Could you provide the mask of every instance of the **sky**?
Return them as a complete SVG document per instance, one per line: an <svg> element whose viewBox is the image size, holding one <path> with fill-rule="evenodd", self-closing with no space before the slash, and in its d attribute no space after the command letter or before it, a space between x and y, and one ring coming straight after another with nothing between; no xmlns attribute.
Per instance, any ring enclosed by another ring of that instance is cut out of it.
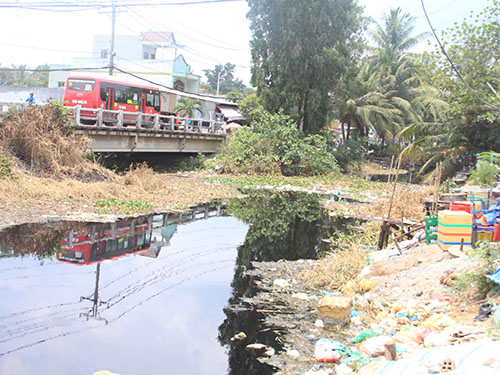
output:
<svg viewBox="0 0 500 375"><path fill-rule="evenodd" d="M186 46L180 52L192 68L193 73L200 75L205 82L204 69L213 69L215 65L229 62L236 65L235 76L241 79L248 85L250 78L250 50L249 43L251 36L246 15L249 9L246 0L229 0L217 2L186 5L165 5L170 3L194 2L198 0L138 0L134 2L140 6L121 7L132 0L116 0L119 10L116 16L116 35L135 35L147 31L173 31L177 43ZM93 5L97 3L108 5L99 9L73 11L42 8L36 9L24 9L28 4L69 3L64 0L0 0L0 13L2 17L0 24L0 67L24 64L31 68L44 64L70 64L72 57L91 57L93 34L111 34L111 0L81 0L72 4ZM461 22L473 11L477 13L489 4L490 0L425 0L424 4L434 27L439 32L453 26L454 22ZM391 8L400 7L415 18L415 33L431 32L423 13L420 0L358 0L360 5L365 6L365 14L380 22L382 15ZM429 48L426 41L415 48L419 51ZM116 62L119 68L119 55Z"/></svg>

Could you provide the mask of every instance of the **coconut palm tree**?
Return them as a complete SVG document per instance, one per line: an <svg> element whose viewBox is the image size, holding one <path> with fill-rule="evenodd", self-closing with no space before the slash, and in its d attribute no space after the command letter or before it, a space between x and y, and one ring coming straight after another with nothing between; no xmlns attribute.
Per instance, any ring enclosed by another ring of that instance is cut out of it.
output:
<svg viewBox="0 0 500 375"><path fill-rule="evenodd" d="M378 84L380 79L378 70L371 67L367 60L363 60L357 68L357 74L343 80L332 97L332 109L331 118L337 119L341 125L344 142L348 143L351 136L351 130L355 129L356 136L361 137L366 137L371 129L383 140L391 138L400 130L396 125L400 122L400 112L390 101L383 91L378 89Z"/></svg>
<svg viewBox="0 0 500 375"><path fill-rule="evenodd" d="M427 33L423 33L413 36L415 18L407 13L403 13L400 7L391 9L389 13L383 16L383 25L376 23L375 29L369 30L370 35L375 43L375 46L371 48L372 52L372 63L380 67L384 73L395 68L403 55L407 54L410 49L416 45L426 37Z"/></svg>
<svg viewBox="0 0 500 375"><path fill-rule="evenodd" d="M185 117L189 117L194 118L195 112L199 112L202 116L204 112L203 107L204 101L191 99L186 97L183 97L179 99L174 111Z"/></svg>

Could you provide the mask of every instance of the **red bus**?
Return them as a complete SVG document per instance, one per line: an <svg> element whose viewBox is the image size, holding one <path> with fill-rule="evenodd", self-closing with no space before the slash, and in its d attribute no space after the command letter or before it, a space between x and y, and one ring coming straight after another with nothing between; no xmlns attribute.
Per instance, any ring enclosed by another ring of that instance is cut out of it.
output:
<svg viewBox="0 0 500 375"><path fill-rule="evenodd" d="M115 79L113 77L107 78L84 76L70 76L67 78L64 95L64 106L72 107L79 106L83 108L121 111L125 112L134 113L141 112L147 114L160 114L161 110L160 91L159 87L126 82ZM96 123L97 111L81 111L82 123ZM124 124L136 122L136 115L124 115ZM104 118L104 122L111 123L117 118L108 113Z"/></svg>
<svg viewBox="0 0 500 375"><path fill-rule="evenodd" d="M116 223L105 223L89 224L83 227L73 231L70 240L69 236L61 242L61 249L57 257L60 262L69 263L77 265L87 265L132 254L146 252L149 248L151 244L151 239L152 227L144 220L136 222L135 220L129 220Z"/></svg>

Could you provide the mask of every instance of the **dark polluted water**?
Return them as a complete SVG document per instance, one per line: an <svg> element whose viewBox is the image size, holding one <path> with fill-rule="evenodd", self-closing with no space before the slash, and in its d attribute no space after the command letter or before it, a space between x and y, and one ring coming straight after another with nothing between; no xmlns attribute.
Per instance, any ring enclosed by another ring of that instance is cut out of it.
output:
<svg viewBox="0 0 500 375"><path fill-rule="evenodd" d="M172 213L119 221L115 223L74 223L26 224L6 229L0 233L0 374L90 374L103 369L121 375L150 374L217 375L272 374L275 370L259 363L244 347L250 343L259 342L279 348L274 331L260 327L260 316L247 308L240 298L251 296L256 292L251 281L244 273L254 261L289 260L315 257L321 238L327 238L333 229L321 215L318 197L307 194L254 192L244 199L230 201L224 209L217 205L198 207L183 213ZM242 331L249 335L245 341L232 341L231 337Z"/></svg>

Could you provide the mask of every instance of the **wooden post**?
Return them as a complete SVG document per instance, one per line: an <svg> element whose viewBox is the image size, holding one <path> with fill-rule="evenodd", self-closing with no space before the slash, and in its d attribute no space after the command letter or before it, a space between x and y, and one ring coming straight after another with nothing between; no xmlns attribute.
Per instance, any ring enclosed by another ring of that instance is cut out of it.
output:
<svg viewBox="0 0 500 375"><path fill-rule="evenodd" d="M392 155L391 162L391 164L388 178L385 191L384 193L384 197L386 195L389 189L391 179L393 171L394 163L394 155ZM385 212L386 201L384 201L383 209L381 217L382 217L382 220L384 220Z"/></svg>
<svg viewBox="0 0 500 375"><path fill-rule="evenodd" d="M394 197L397 184L399 175L399 173L401 162L402 157L401 154L400 154L396 171L395 179L394 181L392 193L390 201L389 210L388 209L387 219L389 219L391 214L393 202Z"/></svg>

